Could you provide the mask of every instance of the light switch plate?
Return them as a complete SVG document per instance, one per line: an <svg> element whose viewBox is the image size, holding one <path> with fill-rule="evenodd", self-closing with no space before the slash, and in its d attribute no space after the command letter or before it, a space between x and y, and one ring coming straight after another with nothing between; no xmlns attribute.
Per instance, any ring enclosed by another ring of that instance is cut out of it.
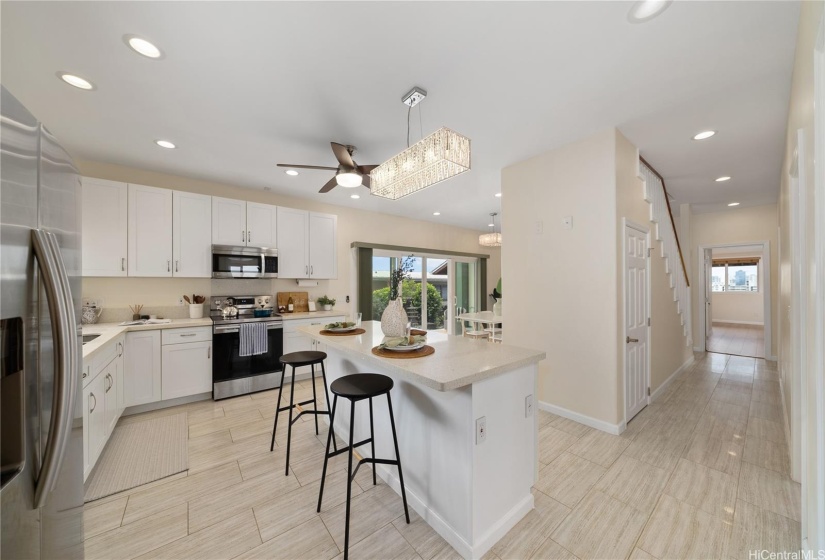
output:
<svg viewBox="0 0 825 560"><path fill-rule="evenodd" d="M538 235L543 234L543 221L539 220L536 220L534 224L534 233Z"/></svg>
<svg viewBox="0 0 825 560"><path fill-rule="evenodd" d="M571 216L565 216L562 220L562 224L564 229L572 229L573 227L573 217Z"/></svg>

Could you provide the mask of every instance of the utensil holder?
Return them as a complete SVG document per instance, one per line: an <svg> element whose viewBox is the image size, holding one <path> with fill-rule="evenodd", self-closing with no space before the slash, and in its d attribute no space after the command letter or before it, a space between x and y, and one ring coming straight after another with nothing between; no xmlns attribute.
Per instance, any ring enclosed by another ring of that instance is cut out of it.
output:
<svg viewBox="0 0 825 560"><path fill-rule="evenodd" d="M203 318L203 304L189 304L189 317L192 319L198 319Z"/></svg>

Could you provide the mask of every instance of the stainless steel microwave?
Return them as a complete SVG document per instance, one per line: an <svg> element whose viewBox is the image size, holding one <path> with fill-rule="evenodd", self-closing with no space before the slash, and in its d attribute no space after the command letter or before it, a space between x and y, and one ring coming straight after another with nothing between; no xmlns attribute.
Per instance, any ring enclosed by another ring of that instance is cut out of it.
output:
<svg viewBox="0 0 825 560"><path fill-rule="evenodd" d="M238 246L212 245L212 278L278 278L278 254L276 249L261 248Z"/></svg>

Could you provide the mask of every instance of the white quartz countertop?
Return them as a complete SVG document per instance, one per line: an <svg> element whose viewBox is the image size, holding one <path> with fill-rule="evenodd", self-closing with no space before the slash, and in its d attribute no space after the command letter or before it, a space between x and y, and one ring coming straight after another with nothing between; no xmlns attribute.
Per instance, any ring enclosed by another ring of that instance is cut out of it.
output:
<svg viewBox="0 0 825 560"><path fill-rule="evenodd" d="M125 332L169 329L174 328L211 327L213 323L210 318L192 319L175 319L170 323L138 325L122 326L116 323L102 323L83 325L82 332L84 335L91 334L99 334L100 336L92 341L83 345L83 360L88 359L96 352L107 345L112 339Z"/></svg>
<svg viewBox="0 0 825 560"><path fill-rule="evenodd" d="M418 383L439 391L450 391L543 360L547 355L543 352L519 347L433 332L427 333L427 344L436 349L434 354L416 359L396 359L379 357L371 353L372 348L380 344L384 338L378 321L363 321L362 326L367 333L351 336L326 336L320 334L321 325L299 327L298 331L324 343L329 348L378 366L385 371L393 373L406 380Z"/></svg>
<svg viewBox="0 0 825 560"><path fill-rule="evenodd" d="M307 312L279 313L279 316L285 321L303 319L311 319L316 318L348 316L348 312L344 310L336 311L335 310L329 311L322 311Z"/></svg>

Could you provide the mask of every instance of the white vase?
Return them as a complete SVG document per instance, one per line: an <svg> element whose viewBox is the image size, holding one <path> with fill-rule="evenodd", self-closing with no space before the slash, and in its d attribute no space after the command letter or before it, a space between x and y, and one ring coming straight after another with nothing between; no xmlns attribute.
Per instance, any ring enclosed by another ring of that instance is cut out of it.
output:
<svg viewBox="0 0 825 560"><path fill-rule="evenodd" d="M189 304L189 317L193 319L199 319L203 317L203 304Z"/></svg>
<svg viewBox="0 0 825 560"><path fill-rule="evenodd" d="M406 326L408 321L408 317L403 307L401 297L391 300L382 314L381 321L381 328L384 335L388 337L402 337L406 335Z"/></svg>
<svg viewBox="0 0 825 560"><path fill-rule="evenodd" d="M501 316L502 314L502 299L500 298L494 303L493 307L493 311L495 316Z"/></svg>

